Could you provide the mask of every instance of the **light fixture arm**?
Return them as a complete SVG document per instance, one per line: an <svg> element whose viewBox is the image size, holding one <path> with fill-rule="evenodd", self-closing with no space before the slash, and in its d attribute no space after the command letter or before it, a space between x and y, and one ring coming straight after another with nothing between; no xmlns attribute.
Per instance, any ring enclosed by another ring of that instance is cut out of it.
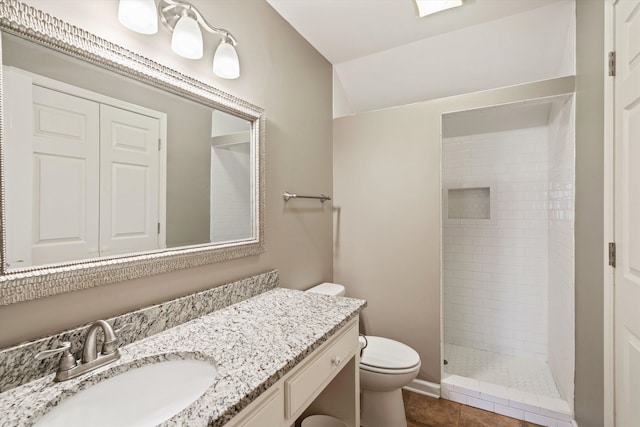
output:
<svg viewBox="0 0 640 427"><path fill-rule="evenodd" d="M158 14L162 23L169 31L173 32L176 24L179 19L186 14L189 15L197 21L199 25L209 33L220 34L235 46L238 44L237 41L229 31L225 29L215 27L209 24L198 10L192 4L177 0L159 0L158 5Z"/></svg>

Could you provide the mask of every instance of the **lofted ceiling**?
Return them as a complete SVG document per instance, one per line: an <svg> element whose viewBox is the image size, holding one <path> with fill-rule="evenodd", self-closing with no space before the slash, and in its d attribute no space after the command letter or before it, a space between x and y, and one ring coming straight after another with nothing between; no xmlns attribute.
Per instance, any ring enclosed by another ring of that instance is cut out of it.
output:
<svg viewBox="0 0 640 427"><path fill-rule="evenodd" d="M575 50L575 0L467 0L463 6L423 18L417 17L413 0L267 0L275 10L334 66L334 117L405 104L573 74Z"/></svg>

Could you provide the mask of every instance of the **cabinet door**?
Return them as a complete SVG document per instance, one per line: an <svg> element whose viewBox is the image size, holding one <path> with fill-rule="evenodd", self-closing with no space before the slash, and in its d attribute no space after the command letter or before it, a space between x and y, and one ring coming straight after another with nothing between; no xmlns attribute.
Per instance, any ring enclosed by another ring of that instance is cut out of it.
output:
<svg viewBox="0 0 640 427"><path fill-rule="evenodd" d="M100 148L101 156L100 177L101 183L100 206L101 221L100 232L100 255L104 256L158 249L158 234L159 138L160 123L158 119L102 104L100 108L101 127Z"/></svg>
<svg viewBox="0 0 640 427"><path fill-rule="evenodd" d="M31 158L26 162L20 159L32 176L32 187L18 190L33 194L32 209L22 214L31 216L32 234L32 261L34 265L95 257L98 253L98 204L99 132L99 105L91 101L33 85L32 145Z"/></svg>

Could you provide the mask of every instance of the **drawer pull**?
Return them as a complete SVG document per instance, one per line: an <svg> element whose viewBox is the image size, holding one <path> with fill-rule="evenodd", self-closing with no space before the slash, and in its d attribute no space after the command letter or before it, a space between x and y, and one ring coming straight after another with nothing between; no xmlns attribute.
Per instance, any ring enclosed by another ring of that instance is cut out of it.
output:
<svg viewBox="0 0 640 427"><path fill-rule="evenodd" d="M331 359L331 363L335 366L339 366L341 364L342 360L339 356L333 356Z"/></svg>

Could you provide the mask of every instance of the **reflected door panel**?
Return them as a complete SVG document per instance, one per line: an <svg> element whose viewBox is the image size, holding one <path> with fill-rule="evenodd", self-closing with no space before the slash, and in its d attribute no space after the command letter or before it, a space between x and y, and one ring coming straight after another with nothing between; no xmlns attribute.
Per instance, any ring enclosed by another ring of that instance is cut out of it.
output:
<svg viewBox="0 0 640 427"><path fill-rule="evenodd" d="M106 105L101 105L101 182L110 184L101 187L101 255L104 256L157 249L159 245L158 237L159 231L158 218L159 144L160 123L158 119Z"/></svg>
<svg viewBox="0 0 640 427"><path fill-rule="evenodd" d="M9 266L40 265L158 249L160 244L158 231L160 158L159 141L161 130L161 119L102 103L35 84L31 76L19 70L11 70L5 74L5 82L20 88L15 94L5 94L9 125L6 133L7 155L11 166L7 168L7 191L12 202L8 209L7 224L15 231L9 240L8 259ZM32 94L27 102L21 97L24 93Z"/></svg>
<svg viewBox="0 0 640 427"><path fill-rule="evenodd" d="M99 166L98 140L99 120L99 107L97 103L47 89L33 86L33 111L32 160L33 191L32 226L33 237L32 246L32 261L35 265L98 256L98 177L95 173Z"/></svg>

